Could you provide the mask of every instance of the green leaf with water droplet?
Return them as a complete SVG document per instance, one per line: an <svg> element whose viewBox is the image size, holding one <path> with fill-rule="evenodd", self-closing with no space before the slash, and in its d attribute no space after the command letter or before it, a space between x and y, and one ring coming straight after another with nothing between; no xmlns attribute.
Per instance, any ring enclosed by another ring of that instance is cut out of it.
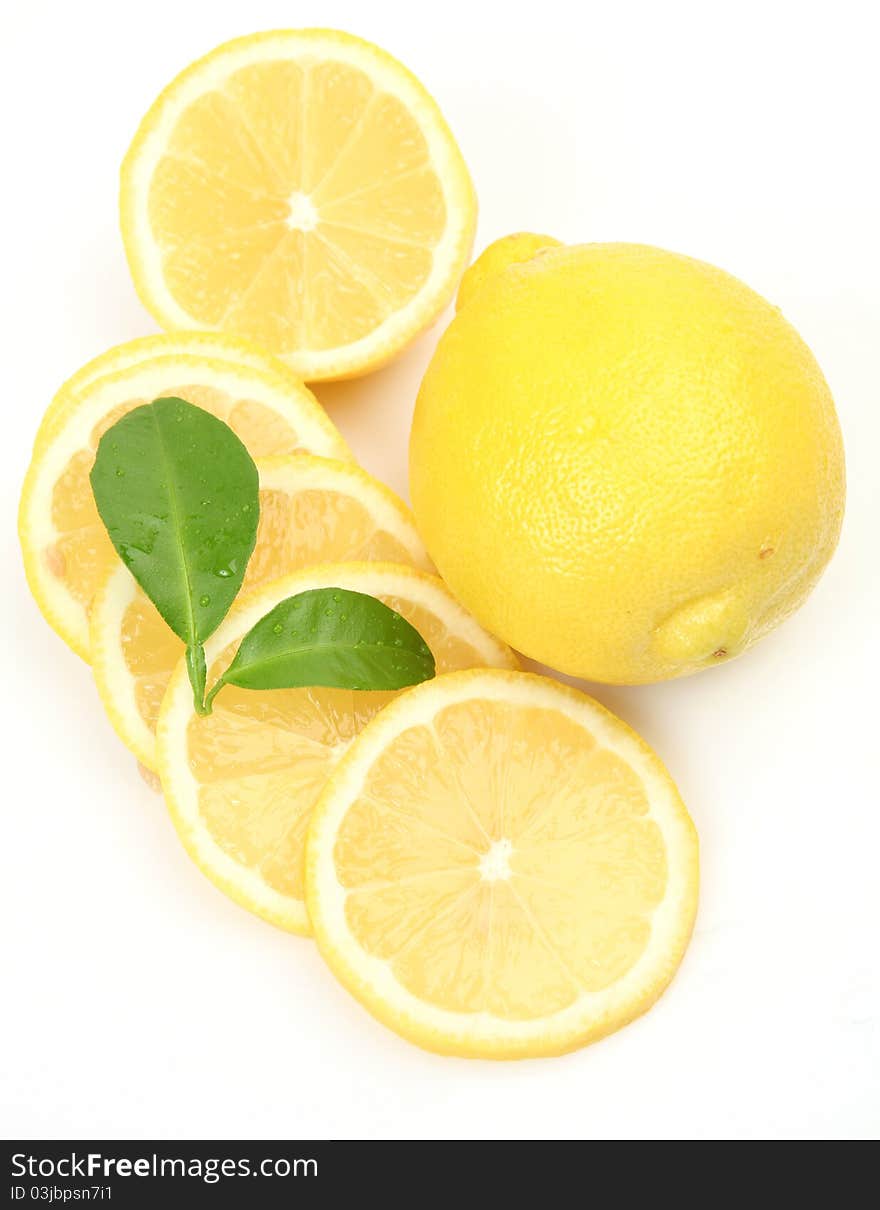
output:
<svg viewBox="0 0 880 1210"><path fill-rule="evenodd" d="M232 662L208 696L208 707L224 683L250 689L271 689L313 686L374 690L396 690L429 679L435 675L435 659L417 629L375 597L342 588L312 589L280 602L253 627L243 639Z"/></svg>
<svg viewBox="0 0 880 1210"><path fill-rule="evenodd" d="M258 474L248 451L229 426L206 411L178 398L162 398L127 413L102 435L90 480L98 511L117 552L174 633L187 644L187 663L198 711L204 711L205 663L202 645L222 621L239 590L255 543L259 513Z"/></svg>

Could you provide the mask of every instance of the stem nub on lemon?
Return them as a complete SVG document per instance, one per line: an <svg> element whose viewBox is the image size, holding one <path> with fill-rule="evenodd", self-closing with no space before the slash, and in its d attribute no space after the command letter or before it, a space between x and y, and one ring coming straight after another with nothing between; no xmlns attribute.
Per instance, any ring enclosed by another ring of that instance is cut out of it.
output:
<svg viewBox="0 0 880 1210"><path fill-rule="evenodd" d="M467 166L435 102L417 80L385 51L349 35L329 30L283 30L240 38L221 46L182 72L163 92L143 120L122 167L121 227L133 278L142 299L162 325L241 333L285 359L307 380L347 377L372 369L391 357L434 320L450 299L467 262L475 226L476 204Z"/></svg>
<svg viewBox="0 0 880 1210"><path fill-rule="evenodd" d="M546 247L524 261L521 236L500 250L490 248L470 272L463 304L442 338L419 391L409 451L413 508L429 552L454 593L482 623L517 649L565 673L598 681L636 683L661 680L716 665L746 649L796 610L817 582L837 543L844 507L844 456L831 393L811 352L779 311L742 283L713 266L654 248L624 244Z"/></svg>
<svg viewBox="0 0 880 1210"><path fill-rule="evenodd" d="M545 678L490 669L442 675L403 694L369 723L336 766L315 810L308 841L306 871L307 905L321 952L341 981L385 1024L428 1049L464 1056L510 1058L558 1054L596 1040L645 1012L667 986L683 956L694 921L698 890L697 834L668 773L653 752L620 721L591 699Z"/></svg>

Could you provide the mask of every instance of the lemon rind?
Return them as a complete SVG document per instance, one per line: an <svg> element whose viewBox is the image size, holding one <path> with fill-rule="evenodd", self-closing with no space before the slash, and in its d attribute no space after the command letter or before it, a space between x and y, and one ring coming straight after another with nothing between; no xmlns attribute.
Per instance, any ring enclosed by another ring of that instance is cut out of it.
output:
<svg viewBox="0 0 880 1210"><path fill-rule="evenodd" d="M54 395L43 416L33 442L34 449L43 445L69 409L76 406L78 396L99 379L164 356L193 356L204 357L258 370L265 369L286 377L299 389L307 390L287 364L250 341L230 333L179 330L145 335L113 346L85 363L61 385Z"/></svg>
<svg viewBox="0 0 880 1210"><path fill-rule="evenodd" d="M136 596L137 584L128 569L120 561L108 574L94 596L90 613L90 649L92 670L98 692L108 718L120 739L146 769L156 772L155 737L139 711L135 694L135 679L127 669L121 641L121 630L125 612Z"/></svg>

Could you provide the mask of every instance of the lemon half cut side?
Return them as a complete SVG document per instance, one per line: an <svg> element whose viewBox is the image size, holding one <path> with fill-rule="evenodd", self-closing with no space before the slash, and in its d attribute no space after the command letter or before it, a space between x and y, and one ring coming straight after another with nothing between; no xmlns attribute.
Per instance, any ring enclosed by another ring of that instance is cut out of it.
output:
<svg viewBox="0 0 880 1210"><path fill-rule="evenodd" d="M341 378L365 372L385 362L435 319L451 298L469 257L477 214L473 188L463 158L434 100L410 72L384 51L363 40L332 30L282 30L238 38L219 47L183 71L162 93L143 120L121 169L121 228L133 278L143 302L163 326L236 332L282 357L306 380Z"/></svg>

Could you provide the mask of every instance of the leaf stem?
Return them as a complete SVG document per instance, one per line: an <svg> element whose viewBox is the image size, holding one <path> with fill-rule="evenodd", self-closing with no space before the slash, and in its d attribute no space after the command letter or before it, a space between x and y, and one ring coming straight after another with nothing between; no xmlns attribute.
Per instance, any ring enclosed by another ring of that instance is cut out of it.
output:
<svg viewBox="0 0 880 1210"><path fill-rule="evenodd" d="M186 652L186 667L193 690L194 708L199 715L205 715L210 713L209 705L205 701L206 678L207 674L204 647L200 642L188 646Z"/></svg>
<svg viewBox="0 0 880 1210"><path fill-rule="evenodd" d="M211 715L213 701L220 689L227 683L222 675L215 683L205 698L203 713L206 715Z"/></svg>

